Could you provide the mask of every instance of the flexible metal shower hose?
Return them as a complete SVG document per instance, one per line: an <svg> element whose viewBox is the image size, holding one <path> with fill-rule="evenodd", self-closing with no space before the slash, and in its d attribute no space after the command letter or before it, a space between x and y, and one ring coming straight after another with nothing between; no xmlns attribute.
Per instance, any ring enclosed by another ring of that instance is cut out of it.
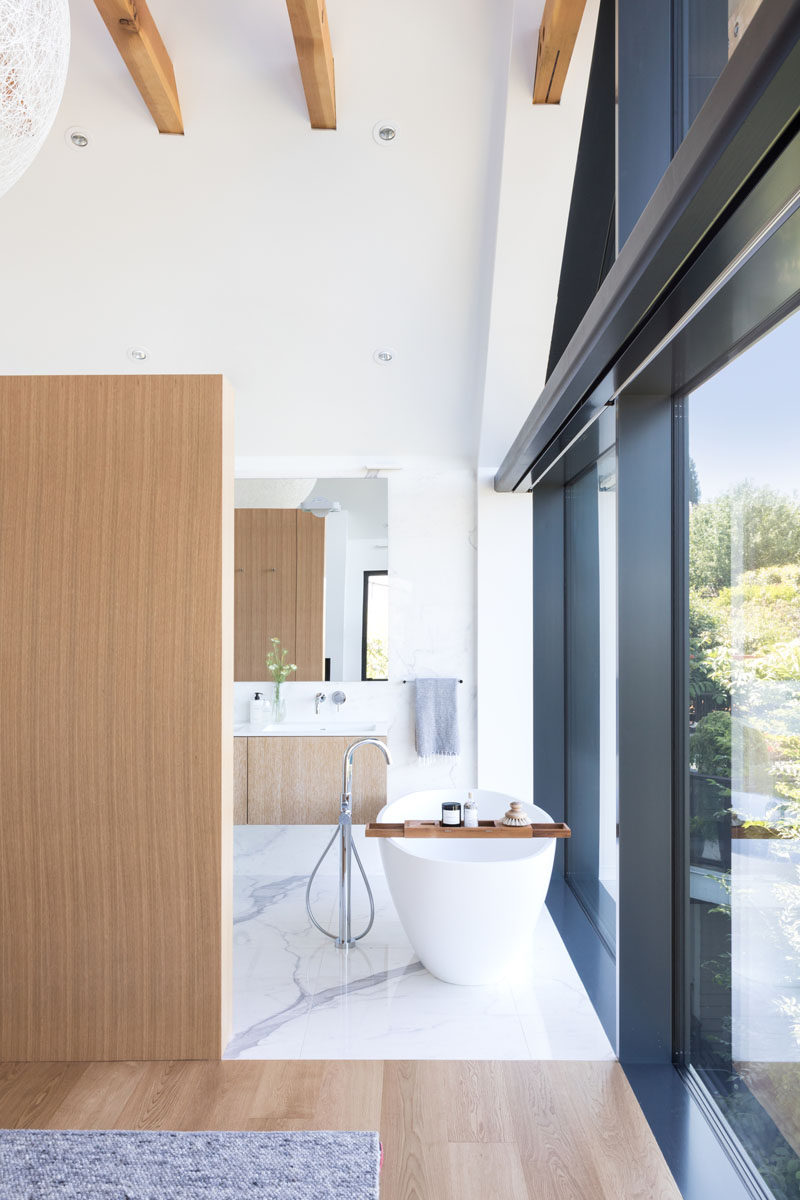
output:
<svg viewBox="0 0 800 1200"><path fill-rule="evenodd" d="M319 869L341 831L341 826L337 826L334 833L309 877L305 897L307 914L315 927L326 936L335 940L338 938L338 933L332 933L327 930L316 920L311 907L310 894L314 879ZM369 921L364 931L351 940L355 941L360 940L368 934L374 922L375 911L373 894L364 869L355 846L351 839L351 851L358 865L368 895L370 910Z"/></svg>

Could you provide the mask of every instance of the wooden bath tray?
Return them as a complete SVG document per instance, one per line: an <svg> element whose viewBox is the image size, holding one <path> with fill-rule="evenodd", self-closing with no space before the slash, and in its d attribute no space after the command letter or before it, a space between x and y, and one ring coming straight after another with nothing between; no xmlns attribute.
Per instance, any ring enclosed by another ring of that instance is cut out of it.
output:
<svg viewBox="0 0 800 1200"><path fill-rule="evenodd" d="M525 826L506 826L499 820L491 820L479 821L477 828L443 825L441 821L410 820L400 823L371 823L367 825L365 833L367 837L448 838L504 837L519 838L569 838L572 832L567 824L560 822L535 823Z"/></svg>

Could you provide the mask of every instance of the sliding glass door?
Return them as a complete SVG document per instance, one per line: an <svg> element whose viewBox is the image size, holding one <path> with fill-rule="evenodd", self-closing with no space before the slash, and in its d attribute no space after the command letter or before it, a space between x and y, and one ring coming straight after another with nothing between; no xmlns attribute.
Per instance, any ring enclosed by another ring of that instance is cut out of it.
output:
<svg viewBox="0 0 800 1200"><path fill-rule="evenodd" d="M687 496L688 547L688 730L684 779L688 779L689 909L686 971L689 989L689 1062L776 1198L800 1198L800 464L800 391L797 380L800 313L794 314L689 396L684 403L688 428Z"/></svg>

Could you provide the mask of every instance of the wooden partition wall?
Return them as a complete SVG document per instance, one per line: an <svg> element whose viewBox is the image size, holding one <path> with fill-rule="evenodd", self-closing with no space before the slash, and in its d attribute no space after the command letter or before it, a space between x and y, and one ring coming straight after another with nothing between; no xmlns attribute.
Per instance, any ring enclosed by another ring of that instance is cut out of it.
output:
<svg viewBox="0 0 800 1200"><path fill-rule="evenodd" d="M233 523L232 404L221 377L0 377L0 1058L5 1060L219 1058L229 1028L232 744L231 732Z"/></svg>

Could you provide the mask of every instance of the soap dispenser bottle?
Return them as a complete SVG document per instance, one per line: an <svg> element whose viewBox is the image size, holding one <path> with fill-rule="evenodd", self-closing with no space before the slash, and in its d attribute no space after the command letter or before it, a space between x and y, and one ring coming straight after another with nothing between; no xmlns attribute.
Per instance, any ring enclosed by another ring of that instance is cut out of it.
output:
<svg viewBox="0 0 800 1200"><path fill-rule="evenodd" d="M262 726L266 724L268 712L267 703L262 692L256 691L253 697L250 701L250 724L256 726Z"/></svg>

